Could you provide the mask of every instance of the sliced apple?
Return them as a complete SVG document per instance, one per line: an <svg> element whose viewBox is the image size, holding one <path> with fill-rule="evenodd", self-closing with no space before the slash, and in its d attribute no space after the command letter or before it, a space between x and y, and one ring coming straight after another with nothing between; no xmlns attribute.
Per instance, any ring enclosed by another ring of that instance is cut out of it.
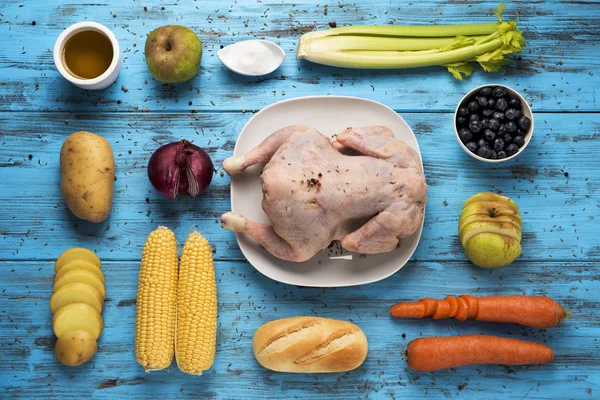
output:
<svg viewBox="0 0 600 400"><path fill-rule="evenodd" d="M521 246L519 241L509 236L499 235L495 233L480 233L470 238L464 246L465 250L465 254L472 263L483 268L495 268L502 267L511 263L521 254Z"/></svg>
<svg viewBox="0 0 600 400"><path fill-rule="evenodd" d="M70 248L61 254L57 260L56 260L54 268L56 273L58 273L62 267L71 262L71 261L80 260L88 261L95 265L101 269L101 262L97 255L93 252L87 249L83 248Z"/></svg>
<svg viewBox="0 0 600 400"><path fill-rule="evenodd" d="M104 283L104 276L100 268L88 261L82 260L73 260L68 263L60 268L59 272L56 273L55 278L55 282L59 280L67 273L76 270L85 270L90 272L94 274Z"/></svg>
<svg viewBox="0 0 600 400"><path fill-rule="evenodd" d="M469 204L481 202L498 202L507 205L511 207L519 214L519 208L517 204L513 200L508 197L500 195L495 193L489 192L482 192L474 195L465 201L463 207Z"/></svg>
<svg viewBox="0 0 600 400"><path fill-rule="evenodd" d="M487 222L474 222L463 227L462 231L460 233L460 239L463 246L474 236L484 233L490 233L504 236L512 238L520 242L522 235L521 230L510 224Z"/></svg>
<svg viewBox="0 0 600 400"><path fill-rule="evenodd" d="M459 224L458 231L459 229L459 236L462 230L465 226L475 222L489 222L498 223L511 224L517 228L521 230L521 224L519 220L515 216L511 216L507 215L506 216L490 217L484 214L472 214L460 219Z"/></svg>
<svg viewBox="0 0 600 400"><path fill-rule="evenodd" d="M101 334L103 329L103 320L101 314L97 312L94 308L86 304L80 303L73 303L59 309L54 315L52 319L52 324L55 335L60 338L62 334L73 331L82 330L89 333L97 340Z"/></svg>
<svg viewBox="0 0 600 400"><path fill-rule="evenodd" d="M97 275L91 272L84 270L78 269L80 270L74 270L61 275L60 279L55 281L53 289L53 293L65 286L70 284L77 283L83 283L87 284L91 286L98 291L104 299L106 294L104 284Z"/></svg>
<svg viewBox="0 0 600 400"><path fill-rule="evenodd" d="M489 202L478 202L469 204L463 207L460 217L461 221L465 217L476 214L479 215L487 215L490 217L496 217L506 215L513 216L518 219L521 224L522 222L521 216L511 207L507 205L499 203Z"/></svg>

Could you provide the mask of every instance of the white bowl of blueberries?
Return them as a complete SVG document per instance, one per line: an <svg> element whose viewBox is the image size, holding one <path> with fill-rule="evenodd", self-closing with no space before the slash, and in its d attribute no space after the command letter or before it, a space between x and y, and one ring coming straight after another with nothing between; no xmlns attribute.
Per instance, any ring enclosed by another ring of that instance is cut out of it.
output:
<svg viewBox="0 0 600 400"><path fill-rule="evenodd" d="M518 92L504 85L494 84L477 87L466 94L460 102L455 113L455 133L458 141L463 149L473 158L486 162L501 162L509 160L515 157L525 149L531 139L534 127L533 115L529 106L526 101Z"/></svg>

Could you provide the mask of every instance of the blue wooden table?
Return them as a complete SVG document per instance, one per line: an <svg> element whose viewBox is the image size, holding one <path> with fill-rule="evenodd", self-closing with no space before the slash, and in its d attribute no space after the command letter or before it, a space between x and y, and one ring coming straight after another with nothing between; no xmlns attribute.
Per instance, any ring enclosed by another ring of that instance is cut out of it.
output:
<svg viewBox="0 0 600 400"><path fill-rule="evenodd" d="M528 42L526 51L501 74L478 73L460 83L439 67L406 71L352 71L298 62L294 56L298 36L310 30L352 24L418 24L492 21L496 1L312 1L228 0L222 1L118 0L0 1L0 344L0 399L153 398L314 398L528 398L591 399L600 396L599 316L600 284L597 263L600 259L599 233L600 71L600 3L596 1L510 2L505 16L518 16ZM402 270L384 281L364 286L338 289L311 289L280 284L261 275L244 260L232 233L221 229L216 219L229 208L229 178L220 171L221 160L231 155L238 133L254 112L274 102L295 97L326 94L359 96L379 101L397 110L413 128L421 147L429 189L425 227L417 253ZM172 228L181 242L194 227L205 233L215 248L219 304L218 345L215 366L202 377L184 375L174 365L168 370L146 374L134 359L133 338L137 276L145 236L159 224ZM345 374L307 375L272 373L255 363L250 342L256 328L269 320L296 315L313 315L350 320L362 327L370 341L369 357L359 369ZM52 290L53 262L62 251L76 245L95 250L103 261L107 287L104 330L96 356L82 367L70 368L56 362L48 301ZM453 111L460 97L473 86L496 82L516 88L531 102L537 124L533 139L524 154L507 163L489 165L473 160L457 145L452 127ZM518 293L551 296L571 311L573 315L557 328L542 330L504 324L419 320L391 321L387 308L396 301L467 293L484 295ZM484 333L545 343L555 349L556 361L541 367L478 366L421 374L407 369L403 354L406 344L416 337ZM113 146L117 167L114 208L108 220L96 225L77 220L66 208L59 189L59 150L66 136L81 129L103 135ZM517 200L524 217L523 255L510 266L496 270L481 270L466 261L455 231L462 203L469 195L483 190L499 191ZM120 41L123 65L117 83L102 92L84 92L63 80L54 67L52 50L55 39L65 27L86 19L109 25ZM219 169L208 192L203 198L166 201L153 190L146 177L147 160L157 145L185 138L207 149ZM199 34L205 46L201 72L193 81L179 85L159 84L148 73L142 53L147 32L169 23L187 25ZM265 38L279 43L289 55L281 69L264 78L243 78L227 71L215 55L220 46L251 38Z"/></svg>

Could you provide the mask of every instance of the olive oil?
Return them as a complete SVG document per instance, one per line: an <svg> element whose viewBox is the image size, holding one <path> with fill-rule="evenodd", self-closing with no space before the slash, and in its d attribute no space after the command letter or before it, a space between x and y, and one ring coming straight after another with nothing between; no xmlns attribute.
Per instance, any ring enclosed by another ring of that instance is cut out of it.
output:
<svg viewBox="0 0 600 400"><path fill-rule="evenodd" d="M110 39L100 32L95 30L86 30L77 33L70 37L65 44L63 52L63 62L68 72L76 78L85 79L93 79L103 74L109 67L112 61L114 53L113 47Z"/></svg>

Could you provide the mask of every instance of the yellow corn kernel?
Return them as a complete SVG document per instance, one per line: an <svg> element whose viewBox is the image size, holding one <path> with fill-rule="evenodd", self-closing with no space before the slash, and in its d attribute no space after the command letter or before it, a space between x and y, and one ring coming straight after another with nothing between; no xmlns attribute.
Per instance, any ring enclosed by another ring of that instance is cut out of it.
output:
<svg viewBox="0 0 600 400"><path fill-rule="evenodd" d="M179 369L187 374L201 375L203 371L210 369L214 361L216 349L217 315L217 298L215 274L212 252L209 242L198 233L190 234L183 248L179 275L177 303L176 354L176 359Z"/></svg>
<svg viewBox="0 0 600 400"><path fill-rule="evenodd" d="M174 337L176 317L178 259L177 254L177 245L174 233L166 227L160 227L149 235L144 247L140 269L138 283L135 336L135 352L137 361L147 371L166 369L171 364L174 353Z"/></svg>

